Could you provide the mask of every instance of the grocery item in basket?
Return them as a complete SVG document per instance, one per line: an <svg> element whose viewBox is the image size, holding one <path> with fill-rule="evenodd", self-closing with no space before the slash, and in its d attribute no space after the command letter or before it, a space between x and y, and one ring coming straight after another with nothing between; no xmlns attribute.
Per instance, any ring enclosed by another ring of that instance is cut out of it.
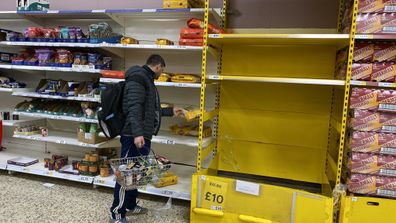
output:
<svg viewBox="0 0 396 223"><path fill-rule="evenodd" d="M395 82L396 72L396 66L395 64L387 63L374 63L373 66L372 70L371 79L372 81L381 82L383 81L388 82Z"/></svg>
<svg viewBox="0 0 396 223"><path fill-rule="evenodd" d="M371 75L373 71L373 64L365 63L355 63L352 66L351 80L362 80L367 81L371 80Z"/></svg>
<svg viewBox="0 0 396 223"><path fill-rule="evenodd" d="M176 82L191 83L196 83L200 82L200 77L196 76L197 75L187 74L174 74L171 79L172 82Z"/></svg>
<svg viewBox="0 0 396 223"><path fill-rule="evenodd" d="M388 133L366 132L361 132L355 131L350 138L348 144L348 148L353 152L377 153L382 154L396 154L396 134Z"/></svg>
<svg viewBox="0 0 396 223"><path fill-rule="evenodd" d="M354 48L354 56L353 60L357 62L357 61L364 62L372 62L373 60L374 50L375 44L371 43L362 43L356 42ZM347 60L346 59L345 57L343 61Z"/></svg>
<svg viewBox="0 0 396 223"><path fill-rule="evenodd" d="M396 14L394 13L384 13L382 14L359 14L357 17L356 21L357 25L356 26L356 33L368 33L366 34L375 33L396 33Z"/></svg>
<svg viewBox="0 0 396 223"><path fill-rule="evenodd" d="M182 28L180 31L180 38L183 39L202 39L203 37L204 30L200 28Z"/></svg>
<svg viewBox="0 0 396 223"><path fill-rule="evenodd" d="M160 38L156 40L156 44L159 45L174 45L174 42L170 40L162 38Z"/></svg>
<svg viewBox="0 0 396 223"><path fill-rule="evenodd" d="M362 88L352 88L352 91L350 101L350 108L353 109L366 109L373 110L377 109L379 102L378 104L377 98L380 91L378 90Z"/></svg>
<svg viewBox="0 0 396 223"><path fill-rule="evenodd" d="M396 57L396 46L395 44L387 43L378 43L374 45L374 49L375 51L373 55L373 61L380 62L391 61L395 61Z"/></svg>
<svg viewBox="0 0 396 223"><path fill-rule="evenodd" d="M358 5L358 9L359 13L365 13L384 12L396 12L396 1L394 0L359 0Z"/></svg>
<svg viewBox="0 0 396 223"><path fill-rule="evenodd" d="M348 190L353 193L369 195L377 196L392 197L396 197L396 178L394 177L377 176L373 175L356 174L352 174L347 183L348 185Z"/></svg>
<svg viewBox="0 0 396 223"><path fill-rule="evenodd" d="M396 130L396 115L391 113L377 112L370 111L364 110L355 110L353 113L353 118L351 118L350 122L350 126L353 130L360 131L374 131L385 132L389 131Z"/></svg>
<svg viewBox="0 0 396 223"><path fill-rule="evenodd" d="M396 176L396 156L388 155L383 155L368 153L352 153L350 161L348 165L350 172L353 173L370 174L379 175Z"/></svg>

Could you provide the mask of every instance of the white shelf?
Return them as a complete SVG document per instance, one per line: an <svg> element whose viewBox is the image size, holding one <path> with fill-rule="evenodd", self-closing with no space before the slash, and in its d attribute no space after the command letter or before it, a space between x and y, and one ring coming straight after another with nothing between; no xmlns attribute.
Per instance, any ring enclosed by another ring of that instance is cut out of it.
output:
<svg viewBox="0 0 396 223"><path fill-rule="evenodd" d="M77 122L94 123L98 123L98 120L96 119L90 119L82 117L76 117L57 115L52 115L40 113L36 113L24 112L14 111L13 114L16 114L22 116L38 118L44 118L56 120L73 121Z"/></svg>
<svg viewBox="0 0 396 223"><path fill-rule="evenodd" d="M67 47L90 48L109 48L132 49L137 49L160 50L172 50L195 51L202 51L203 47L199 46L192 46L170 45L166 45L144 44L123 44L101 43L97 44L87 43L73 43L51 42L23 42L5 41L1 41L0 45L11 46L31 46L54 47ZM50 71L62 71L62 69L66 71L75 71L72 68L61 68L60 70L52 69L53 67L45 67ZM16 66L19 68L12 68L15 69L23 69L23 67L37 67L35 66ZM92 70L92 73L100 72L100 70ZM89 70L88 70L84 72L89 72ZM12 65L13 67L17 65ZM54 67L55 69L59 67ZM6 65L9 66L11 65Z"/></svg>
<svg viewBox="0 0 396 223"><path fill-rule="evenodd" d="M43 163L44 155L42 154L34 153L30 153L26 152L26 154L21 152L16 152L2 151L0 154L0 169L6 169L10 171L14 171L17 172L30 174L43 176L56 178L85 183L92 184L95 177L89 176L77 175L61 173L54 171L50 171L44 167L44 161ZM39 159L38 163L25 167L9 164L7 164L7 160L21 156L25 156ZM70 159L73 160L75 159Z"/></svg>
<svg viewBox="0 0 396 223"><path fill-rule="evenodd" d="M45 71L64 72L73 72L92 73L99 73L102 71L99 69L80 69L76 68L60 67L56 67L36 66L32 66L18 65L14 65L0 64L0 68L6 69L23 70L30 70Z"/></svg>
<svg viewBox="0 0 396 223"><path fill-rule="evenodd" d="M15 92L11 95L15 96L26 97L34 98L38 98L57 99L66 100L81 101L96 102L100 102L100 99L98 98L86 97L67 97L57 96L53 95L41 94L34 92Z"/></svg>
<svg viewBox="0 0 396 223"><path fill-rule="evenodd" d="M149 194L162 196L175 198L185 200L190 200L191 194L191 179L192 175L196 172L196 168L187 166L176 165L172 165L170 171L175 173L178 177L178 184L167 186L168 187L157 188L149 184L146 188L138 190L139 192ZM94 185L115 188L115 181L114 176L105 177L105 178L98 176L94 178Z"/></svg>
<svg viewBox="0 0 396 223"><path fill-rule="evenodd" d="M17 92L25 92L33 90L30 88L4 88L0 87L0 92L10 92L8 93Z"/></svg>
<svg viewBox="0 0 396 223"><path fill-rule="evenodd" d="M12 137L17 138L31 140L38 141L47 142L66 145L71 145L90 148L112 148L120 146L117 140L111 140L97 144L91 144L80 142L77 139L77 133L63 132L59 131L49 130L49 136L44 137L38 134L39 135L24 136L26 135L15 135Z"/></svg>
<svg viewBox="0 0 396 223"><path fill-rule="evenodd" d="M19 126L27 124L33 121L38 121L42 119L23 119L21 120L2 120L4 126Z"/></svg>
<svg viewBox="0 0 396 223"><path fill-rule="evenodd" d="M201 83L185 83L167 82L157 82L156 80L155 84L156 86L173 87L190 88L199 88L201 87ZM110 78L100 78L100 82L103 83L117 83L121 81L124 81L124 79Z"/></svg>
<svg viewBox="0 0 396 223"><path fill-rule="evenodd" d="M320 85L341 86L345 86L345 80L340 80L322 79L300 78L286 78L268 77L264 77L242 76L236 76L216 75L208 75L208 79L213 80L223 80L236 81L257 82L276 83L293 84L297 84L316 85Z"/></svg>

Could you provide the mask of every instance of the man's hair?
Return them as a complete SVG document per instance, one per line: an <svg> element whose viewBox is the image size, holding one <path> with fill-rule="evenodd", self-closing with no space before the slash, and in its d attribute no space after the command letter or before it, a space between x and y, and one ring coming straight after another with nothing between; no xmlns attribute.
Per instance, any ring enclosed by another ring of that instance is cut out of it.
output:
<svg viewBox="0 0 396 223"><path fill-rule="evenodd" d="M155 65L161 64L164 68L165 66L165 62L163 58L159 55L155 54L151 54L153 55L150 55L146 62L146 65L153 66L157 66Z"/></svg>

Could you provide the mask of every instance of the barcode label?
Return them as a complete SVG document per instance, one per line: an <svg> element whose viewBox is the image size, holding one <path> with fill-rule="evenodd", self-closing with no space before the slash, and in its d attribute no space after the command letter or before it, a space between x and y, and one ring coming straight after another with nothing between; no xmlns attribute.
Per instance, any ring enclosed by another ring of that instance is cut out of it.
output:
<svg viewBox="0 0 396 223"><path fill-rule="evenodd" d="M395 176L396 176L396 170L385 169L381 169L379 173L382 175Z"/></svg>
<svg viewBox="0 0 396 223"><path fill-rule="evenodd" d="M211 209L212 210L216 210L221 211L222 209L222 207L220 206L213 206L212 204Z"/></svg>
<svg viewBox="0 0 396 223"><path fill-rule="evenodd" d="M396 197L396 191L387 190L381 189L377 189L377 194L379 195L391 197Z"/></svg>
<svg viewBox="0 0 396 223"><path fill-rule="evenodd" d="M383 126L382 129L382 131L387 132L396 133L396 126Z"/></svg>
<svg viewBox="0 0 396 223"><path fill-rule="evenodd" d="M384 147L380 149L380 153L385 154L396 155L396 148L386 147Z"/></svg>
<svg viewBox="0 0 396 223"><path fill-rule="evenodd" d="M388 27L383 27L383 32L390 33L396 33L396 27L392 26Z"/></svg>
<svg viewBox="0 0 396 223"><path fill-rule="evenodd" d="M394 104L379 104L379 110L387 110L396 111L396 105Z"/></svg>
<svg viewBox="0 0 396 223"><path fill-rule="evenodd" d="M396 12L396 5L389 5L387 6L384 7L384 12Z"/></svg>

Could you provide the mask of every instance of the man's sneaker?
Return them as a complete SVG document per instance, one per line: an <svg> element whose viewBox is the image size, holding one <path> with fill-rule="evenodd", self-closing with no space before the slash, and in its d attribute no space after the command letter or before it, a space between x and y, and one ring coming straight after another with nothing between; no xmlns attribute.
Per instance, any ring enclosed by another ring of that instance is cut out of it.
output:
<svg viewBox="0 0 396 223"><path fill-rule="evenodd" d="M119 220L111 219L110 218L110 222L113 223L128 223L127 219L125 218Z"/></svg>
<svg viewBox="0 0 396 223"><path fill-rule="evenodd" d="M137 206L132 210L128 210L127 208L127 212L126 215L129 216L134 215L138 215L147 214L148 213L148 209L140 206L139 205L135 205Z"/></svg>

